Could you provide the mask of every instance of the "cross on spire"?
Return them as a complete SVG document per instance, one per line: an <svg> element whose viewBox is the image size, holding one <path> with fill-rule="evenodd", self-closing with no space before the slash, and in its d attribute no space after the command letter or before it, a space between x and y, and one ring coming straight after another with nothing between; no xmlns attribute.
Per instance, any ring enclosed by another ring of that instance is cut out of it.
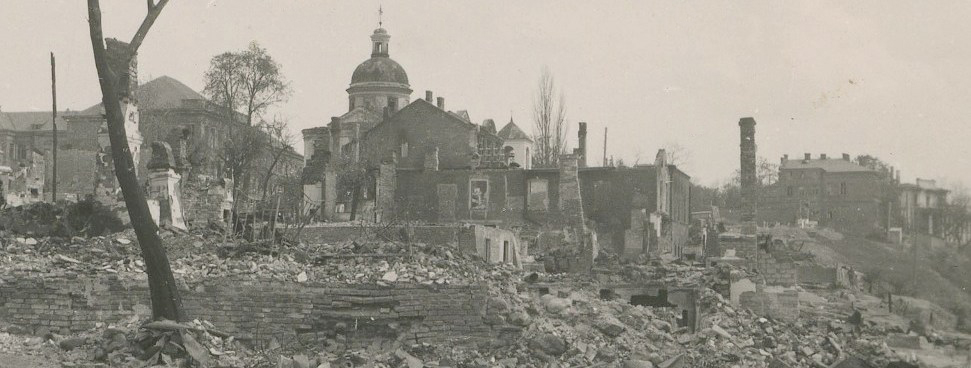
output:
<svg viewBox="0 0 971 368"><path fill-rule="evenodd" d="M379 5L379 27L380 29L383 25L383 10L381 5Z"/></svg>

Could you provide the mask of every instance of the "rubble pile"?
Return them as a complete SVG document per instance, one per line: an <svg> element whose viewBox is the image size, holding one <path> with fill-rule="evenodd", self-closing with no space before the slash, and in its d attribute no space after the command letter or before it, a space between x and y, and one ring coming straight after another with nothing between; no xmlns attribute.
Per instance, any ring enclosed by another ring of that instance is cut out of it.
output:
<svg viewBox="0 0 971 368"><path fill-rule="evenodd" d="M712 289L721 281L749 272L724 265L710 269L675 263L644 265L610 265L588 275L526 273L504 264L487 264L452 247L381 241L356 241L333 245L277 245L265 243L223 243L224 238L197 234L165 233L165 242L176 277L187 281L224 277L304 282L385 285L398 283L429 285L479 283L488 293L481 317L498 338L469 344L414 344L402 338L389 349L339 350L322 346L258 346L253 341L241 342L204 321L153 327L132 319L114 326L100 325L89 331L74 335L47 331L18 331L14 325L0 335L0 351L30 351L56 357L70 367L96 362L117 366L142 365L146 360L166 364L206 360L211 367L252 367L383 366L516 367L520 366L619 367L828 367L847 357L859 357L880 368L900 357L886 344L887 334L904 332L869 321L856 325L845 322L849 310L822 296L809 317L793 322L774 320L731 306L724 295ZM109 274L144 280L144 267L134 235L130 231L105 237L83 238L35 238L0 236L5 253L0 259L2 272L49 276ZM626 300L602 296L598 285L613 283L645 283L649 282L698 290L698 324L689 327L678 308L632 305ZM541 295L534 284L539 281L556 286L557 291Z"/></svg>
<svg viewBox="0 0 971 368"><path fill-rule="evenodd" d="M350 243L333 245L305 245L282 246L265 243L225 243L215 252L211 251L212 240L199 235L181 234L169 234L164 241L173 271L179 278L188 281L219 277L247 278L257 280L283 280L303 282L388 285L393 283L436 284L463 284L482 280L482 270L490 267L479 259L447 246L431 246L419 243L381 242ZM5 253L0 259L0 271L10 274L28 274L39 276L89 275L107 273L120 274L137 280L145 278L143 261L133 232L129 231L106 237L80 238L55 238L8 237L2 242Z"/></svg>

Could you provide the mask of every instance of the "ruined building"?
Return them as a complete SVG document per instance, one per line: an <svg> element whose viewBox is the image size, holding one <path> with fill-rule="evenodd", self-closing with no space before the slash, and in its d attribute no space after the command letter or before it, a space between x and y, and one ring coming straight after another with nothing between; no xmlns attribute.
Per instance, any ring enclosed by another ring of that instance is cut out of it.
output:
<svg viewBox="0 0 971 368"><path fill-rule="evenodd" d="M350 81L348 112L324 126L303 130L307 163L302 176L306 214L314 214L319 221L404 222L430 224L473 224L485 228L514 229L532 252L560 252L556 245L568 243L575 245L568 257L556 257L556 269L588 269L601 248L624 256L680 257L688 236L690 177L668 162L666 152L660 150L654 164L631 167L587 167L586 123L579 123L576 150L560 157L558 167L539 169L532 168L532 138L511 120L498 131L494 120L486 119L480 124L473 123L467 110L448 111L444 98L427 90L423 99L410 100L411 87L404 69L388 56L388 32L380 27L372 36L372 56L355 69Z"/></svg>
<svg viewBox="0 0 971 368"><path fill-rule="evenodd" d="M398 169L419 169L431 164L442 169L465 168L492 168L507 167L512 161L521 167L529 164L528 155L532 141L512 122L501 131L514 135L507 146L490 118L480 125L473 123L467 111L450 111L446 109L444 96L435 97L432 91L426 91L425 98L411 101L410 96L412 91L405 70L389 56L389 34L384 28L377 28L371 36L372 56L354 69L348 90L349 111L341 116L332 118L328 125L303 130L306 164L302 179L306 209L318 212L319 218L334 219L349 219L354 196L361 200L373 201L374 197L366 197L371 192L361 192L350 186L359 182L336 174L352 168L356 170L374 169L383 163L394 161ZM337 183L343 177L344 184Z"/></svg>
<svg viewBox="0 0 971 368"><path fill-rule="evenodd" d="M51 112L0 112L0 177L6 202L11 205L49 199L50 184L47 173L51 168L48 161L52 154L53 141L52 120ZM58 112L58 129L61 138L65 136L66 125L61 117L68 112Z"/></svg>

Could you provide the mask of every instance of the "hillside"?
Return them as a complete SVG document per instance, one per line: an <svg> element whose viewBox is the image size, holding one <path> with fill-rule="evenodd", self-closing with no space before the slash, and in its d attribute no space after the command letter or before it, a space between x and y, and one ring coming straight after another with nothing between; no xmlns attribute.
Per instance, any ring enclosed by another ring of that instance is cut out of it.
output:
<svg viewBox="0 0 971 368"><path fill-rule="evenodd" d="M830 232L808 232L815 242L807 243L808 249L821 261L836 261L846 264L867 274L867 280L873 283L872 292L884 295L888 292L927 300L943 307L958 317L960 327L966 331L971 327L966 319L971 311L971 295L968 291L971 286L971 262L967 256L955 250L933 250L919 247L915 253L910 246L880 242L857 236L848 235L844 236Z"/></svg>

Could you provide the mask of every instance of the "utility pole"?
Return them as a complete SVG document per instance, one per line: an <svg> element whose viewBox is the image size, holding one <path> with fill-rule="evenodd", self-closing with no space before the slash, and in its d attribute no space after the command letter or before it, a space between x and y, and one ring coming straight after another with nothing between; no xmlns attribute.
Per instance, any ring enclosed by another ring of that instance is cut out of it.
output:
<svg viewBox="0 0 971 368"><path fill-rule="evenodd" d="M916 294L918 290L917 271L917 259L918 261L917 251L918 243L912 240L913 263L912 270L912 276L914 292Z"/></svg>
<svg viewBox="0 0 971 368"><path fill-rule="evenodd" d="M53 160L51 192L51 201L52 203L56 202L57 194L57 153L58 139L56 117L57 119L56 87L55 57L52 51L50 54L51 72L52 100L52 150Z"/></svg>
<svg viewBox="0 0 971 368"><path fill-rule="evenodd" d="M606 167L607 165L607 128L605 125L604 130L604 134L603 155L603 166Z"/></svg>

